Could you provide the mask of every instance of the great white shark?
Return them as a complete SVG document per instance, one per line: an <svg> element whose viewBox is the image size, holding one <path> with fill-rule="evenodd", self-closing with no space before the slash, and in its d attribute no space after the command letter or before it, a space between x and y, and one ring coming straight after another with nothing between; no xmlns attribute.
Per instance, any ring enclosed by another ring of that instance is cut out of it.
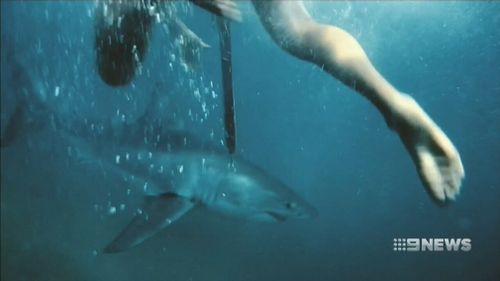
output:
<svg viewBox="0 0 500 281"><path fill-rule="evenodd" d="M121 131L118 138L122 140L119 144L106 145L100 144L94 147L97 159L133 177L137 184L143 186L146 196L142 207L132 220L112 242L104 248L106 253L119 252L139 244L174 222L197 206L203 206L207 209L224 215L257 221L280 222L293 218L313 218L317 212L314 208L281 181L257 166L238 156L233 156L223 150L197 140L185 132L173 131L158 134L155 125L150 125L140 132L140 140L130 136L130 132L138 133L138 128L128 128Z"/></svg>
<svg viewBox="0 0 500 281"><path fill-rule="evenodd" d="M43 100L35 95L28 95L18 100L16 109L5 129L2 138L2 147L7 146L20 136L29 132L33 125L43 120L50 120L51 127L67 138L86 161L101 163L102 167L125 174L144 187L145 198L142 206L136 213L132 220L103 251L107 253L121 252L139 244L173 223L197 206L204 206L209 210L230 216L259 221L280 222L294 218L313 218L317 213L316 209L309 204L284 183L261 168L238 156L231 155L223 150L193 137L188 133L164 128L161 121L152 119L147 113L132 124L117 127L107 123L62 119L57 117L57 113L50 111Z"/></svg>

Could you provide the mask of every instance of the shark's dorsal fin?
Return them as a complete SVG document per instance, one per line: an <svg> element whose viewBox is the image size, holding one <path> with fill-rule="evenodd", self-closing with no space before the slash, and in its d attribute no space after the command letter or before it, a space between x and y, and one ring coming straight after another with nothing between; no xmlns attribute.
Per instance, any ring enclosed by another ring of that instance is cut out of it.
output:
<svg viewBox="0 0 500 281"><path fill-rule="evenodd" d="M125 228L104 250L105 253L115 253L123 251L135 246L141 243L171 224L193 208L196 203L191 200L177 195L173 193L165 193L158 196L147 196L142 209Z"/></svg>

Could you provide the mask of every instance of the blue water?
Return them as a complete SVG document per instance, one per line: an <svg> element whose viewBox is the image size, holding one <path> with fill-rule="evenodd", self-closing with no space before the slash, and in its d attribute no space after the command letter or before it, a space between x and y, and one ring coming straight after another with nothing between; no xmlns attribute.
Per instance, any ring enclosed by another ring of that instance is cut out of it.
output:
<svg viewBox="0 0 500 281"><path fill-rule="evenodd" d="M311 2L306 5L318 20L340 26L356 36L380 72L399 89L411 94L444 130L459 150L466 170L466 177L461 195L456 202L444 208L435 205L425 191L403 146L371 104L314 66L295 59L277 48L263 28L249 3L240 3L244 18L243 24L232 24L234 80L237 121L237 152L288 184L318 209L320 216L310 220L293 220L278 224L265 224L227 219L199 210L193 212L159 235L130 251L116 255L104 255L99 252L128 221L142 198L127 195L128 184L98 167L69 157L67 144L51 131L29 132L27 138L1 150L1 280L12 280L300 280L500 280L500 3L494 2L404 2ZM11 96L31 91L47 96L47 105L65 118L110 118L117 122L132 122L144 109L153 92L159 93L165 106L157 114L174 125L181 123L202 138L220 142L222 135L221 90L218 39L212 17L196 8L185 6L181 16L189 27L213 47L203 51L199 70L186 74L180 66L172 40L157 26L140 75L128 87L112 88L102 83L95 69L92 2L25 2L1 1L1 50L2 132L13 111ZM392 251L392 240L396 237L449 238L472 238L471 252L436 252L402 253ZM119 209L115 214L108 212L114 205Z"/></svg>

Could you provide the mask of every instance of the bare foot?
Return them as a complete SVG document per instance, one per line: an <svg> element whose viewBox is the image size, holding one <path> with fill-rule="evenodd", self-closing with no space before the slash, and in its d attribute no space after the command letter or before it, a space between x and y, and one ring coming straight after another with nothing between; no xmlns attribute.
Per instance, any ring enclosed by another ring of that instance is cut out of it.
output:
<svg viewBox="0 0 500 281"><path fill-rule="evenodd" d="M210 12L224 17L231 20L238 22L242 22L242 17L241 12L235 0L209 0L211 1L203 0L192 0L191 2Z"/></svg>
<svg viewBox="0 0 500 281"><path fill-rule="evenodd" d="M461 183L465 175L464 169L458 151L446 135L411 97L403 94L400 101L396 104L396 110L393 114L390 126L397 132L410 153L417 168L420 178L430 194L438 203L445 203L456 198L460 191Z"/></svg>

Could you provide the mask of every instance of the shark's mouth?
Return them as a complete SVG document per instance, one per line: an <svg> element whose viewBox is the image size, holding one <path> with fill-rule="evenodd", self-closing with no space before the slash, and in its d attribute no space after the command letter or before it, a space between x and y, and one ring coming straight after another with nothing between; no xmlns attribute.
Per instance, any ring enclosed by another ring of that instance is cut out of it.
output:
<svg viewBox="0 0 500 281"><path fill-rule="evenodd" d="M282 222L286 220L287 218L287 217L278 213L271 211L267 211L266 214L267 214L273 218L275 220L279 222Z"/></svg>

